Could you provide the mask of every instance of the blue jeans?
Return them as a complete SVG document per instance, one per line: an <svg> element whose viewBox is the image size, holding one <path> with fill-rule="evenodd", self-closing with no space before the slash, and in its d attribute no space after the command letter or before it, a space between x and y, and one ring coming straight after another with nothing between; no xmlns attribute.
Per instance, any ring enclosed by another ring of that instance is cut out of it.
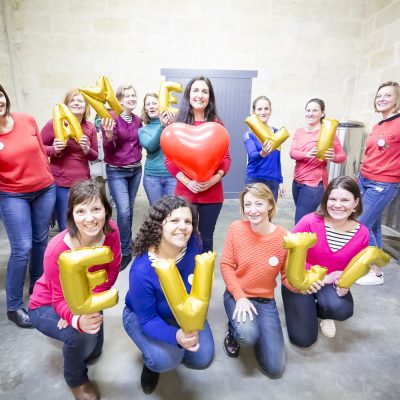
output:
<svg viewBox="0 0 400 400"><path fill-rule="evenodd" d="M276 202L278 200L279 188L279 182L275 180L269 180L255 179L250 177L246 177L245 184L258 183L263 183L267 185L273 194Z"/></svg>
<svg viewBox="0 0 400 400"><path fill-rule="evenodd" d="M295 224L297 224L302 217L306 215L315 211L318 207L323 197L324 189L322 182L321 181L317 187L312 187L304 184L298 183L293 179L292 187L292 191L294 202L296 206L295 217Z"/></svg>
<svg viewBox="0 0 400 400"><path fill-rule="evenodd" d="M133 211L133 206L140 183L142 172L142 167L129 168L111 167L106 164L107 180L111 195L116 205L117 213L117 224L120 232L122 255L131 255L132 247L132 233Z"/></svg>
<svg viewBox="0 0 400 400"><path fill-rule="evenodd" d="M345 296L341 297L337 295L335 287L331 284L326 284L317 293L309 295L298 294L291 291L283 285L281 288L286 320L288 335L291 342L296 345L302 347L309 347L317 340L318 332L318 318L342 321L346 320L352 316L354 307L353 299L350 290Z"/></svg>
<svg viewBox="0 0 400 400"><path fill-rule="evenodd" d="M58 227L60 232L67 228L67 217L68 201L68 197L70 188L65 187L61 187L56 185L56 196L55 209Z"/></svg>
<svg viewBox="0 0 400 400"><path fill-rule="evenodd" d="M359 186L362 198L363 214L359 217L359 221L365 225L368 229L370 234L369 245L374 246L382 247L381 217L384 210L396 196L400 185L400 183L388 183L375 181L367 179L360 174L358 181Z"/></svg>
<svg viewBox="0 0 400 400"><path fill-rule="evenodd" d="M31 321L34 327L47 336L63 342L64 370L64 377L67 383L71 387L76 387L81 385L88 380L87 373L87 363L100 355L102 350L104 338L103 329L103 324L98 334L89 334L80 332L68 324L68 328L60 329L56 326L60 318L52 306L44 306L33 310L29 309L28 313Z"/></svg>
<svg viewBox="0 0 400 400"><path fill-rule="evenodd" d="M213 251L213 236L217 220L219 215L222 208L222 203L210 203L206 204L200 203L193 203L197 208L199 216L199 226L198 226L202 241L202 252Z"/></svg>
<svg viewBox="0 0 400 400"><path fill-rule="evenodd" d="M224 305L229 321L229 327L236 340L242 345L247 346L255 346L255 355L261 367L266 373L272 377L280 377L283 373L285 362L285 351L283 333L278 311L274 298L265 303L249 299L256 309L259 315L253 314L253 322L248 317L244 323L232 319L236 304L235 300L229 292L225 290L224 297Z"/></svg>
<svg viewBox="0 0 400 400"><path fill-rule="evenodd" d="M0 211L10 244L11 252L7 267L6 285L7 301L7 309L11 311L23 308L23 289L27 267L29 261L30 285L32 289L36 281L43 274L43 259L45 250L47 246L50 220L53 212L56 195L55 184L49 186L36 192L20 193L16 193L0 192Z"/></svg>
<svg viewBox="0 0 400 400"><path fill-rule="evenodd" d="M147 368L155 372L163 372L171 370L175 368L182 363L189 368L196 369L204 369L208 367L212 361L214 354L214 340L208 323L207 321L203 330L199 331L199 342L200 346L198 351L194 352L189 351L182 348L177 345L173 345L153 339L145 335L141 328L136 314L126 306L123 313L123 324L127 333L140 350L141 350L144 362Z"/></svg>
<svg viewBox="0 0 400 400"><path fill-rule="evenodd" d="M173 177L160 177L156 176L144 175L143 182L144 188L148 199L151 206L155 204L162 196L170 196L174 195L176 186L176 179Z"/></svg>

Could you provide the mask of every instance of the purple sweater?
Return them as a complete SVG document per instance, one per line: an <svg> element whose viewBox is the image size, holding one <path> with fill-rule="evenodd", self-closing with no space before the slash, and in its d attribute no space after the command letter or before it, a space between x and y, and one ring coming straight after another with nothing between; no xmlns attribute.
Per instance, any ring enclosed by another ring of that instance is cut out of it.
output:
<svg viewBox="0 0 400 400"><path fill-rule="evenodd" d="M141 119L136 115L132 113L132 121L130 124L112 112L111 113L116 123L113 132L113 137L111 141L108 141L104 130L102 128L103 138L104 159L107 164L114 166L125 166L134 164L140 162L142 157L142 148L138 136L138 129L142 126Z"/></svg>
<svg viewBox="0 0 400 400"><path fill-rule="evenodd" d="M315 213L310 213L302 218L293 229L292 232L312 232L317 234L317 241L316 245L308 250L307 257L307 269L314 265L319 265L328 268L327 275L335 271L343 271L354 256L363 249L368 246L369 235L368 230L364 225L360 224L360 228L350 241L346 245L336 252L332 252L327 241L324 219Z"/></svg>

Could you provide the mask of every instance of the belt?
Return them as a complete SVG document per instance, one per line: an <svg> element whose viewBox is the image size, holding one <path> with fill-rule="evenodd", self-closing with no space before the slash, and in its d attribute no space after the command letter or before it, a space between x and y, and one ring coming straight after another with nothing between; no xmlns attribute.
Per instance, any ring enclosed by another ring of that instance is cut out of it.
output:
<svg viewBox="0 0 400 400"><path fill-rule="evenodd" d="M264 304L269 303L275 300L272 298L264 298L256 297L252 297L248 299Z"/></svg>

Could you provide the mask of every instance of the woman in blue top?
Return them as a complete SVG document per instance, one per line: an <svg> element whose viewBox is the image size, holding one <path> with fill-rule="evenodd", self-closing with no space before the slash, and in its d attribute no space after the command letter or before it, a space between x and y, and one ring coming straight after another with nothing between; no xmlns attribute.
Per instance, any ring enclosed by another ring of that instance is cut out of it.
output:
<svg viewBox="0 0 400 400"><path fill-rule="evenodd" d="M277 201L278 195L283 198L284 190L281 168L280 151L276 150L271 151L271 142L267 141L261 144L252 131L248 130L243 136L244 143L248 154L248 162L246 170L246 184L254 183L258 182L266 184L271 190L274 196ZM265 96L259 96L253 101L252 110L257 116L271 131L275 132L278 130L267 125L271 114L271 101Z"/></svg>
<svg viewBox="0 0 400 400"><path fill-rule="evenodd" d="M206 369L211 362L214 354L214 339L207 321L203 331L184 332L178 325L169 306L162 290L152 262L159 259L167 260L174 259L187 291L190 292L195 264L194 257L201 252L202 247L199 234L197 230L198 220L198 215L195 207L183 198L175 196L164 197L151 208L147 217L143 223L134 242L134 253L136 257L131 267L129 279L129 290L126 297L126 305L123 315L123 323L126 331L142 352L144 364L141 376L141 385L144 392L148 394L154 391L159 378L159 373L173 369L183 362L187 367L195 369Z"/></svg>
<svg viewBox="0 0 400 400"><path fill-rule="evenodd" d="M144 98L144 103L142 111L142 122L145 126L139 129L138 133L140 144L146 149L147 155L144 171L143 185L150 204L153 205L164 195L170 196L174 194L176 185L176 179L170 174L165 165L164 158L164 154L160 146L160 137L163 130L166 126L173 122L173 115L171 111L166 111L159 115L158 104L158 95L154 93L147 93Z"/></svg>

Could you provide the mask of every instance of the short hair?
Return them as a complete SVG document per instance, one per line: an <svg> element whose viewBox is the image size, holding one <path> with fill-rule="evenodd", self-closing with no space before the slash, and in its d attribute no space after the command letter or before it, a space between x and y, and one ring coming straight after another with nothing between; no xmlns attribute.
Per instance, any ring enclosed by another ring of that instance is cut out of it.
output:
<svg viewBox="0 0 400 400"><path fill-rule="evenodd" d="M11 105L10 100L7 93L1 84L0 85L0 92L3 93L4 96L6 100L6 107L5 116L9 116L10 114L10 107Z"/></svg>
<svg viewBox="0 0 400 400"><path fill-rule="evenodd" d="M395 113L399 111L400 109L400 86L398 82L392 81L387 81L389 82L382 83L378 88L375 95L374 100L374 108L377 113L378 111L376 107L376 98L379 91L381 89L384 87L388 87L389 86L394 87L394 89L396 96L396 103L394 111Z"/></svg>
<svg viewBox="0 0 400 400"><path fill-rule="evenodd" d="M358 203L353 212L349 217L350 220L355 220L361 215L363 211L361 195L357 182L352 178L348 176L340 176L333 179L328 185L324 193L320 204L316 212L320 216L324 218L330 215L329 214L327 208L327 203L330 195L333 190L339 188L343 189L351 193L354 197L354 199L359 199Z"/></svg>
<svg viewBox="0 0 400 400"><path fill-rule="evenodd" d="M267 97L263 95L262 95L260 96L259 96L255 99L254 100L252 104L252 110L254 113L256 106L257 102L261 100L264 100L268 102L269 103L269 107L272 108L271 102L268 97Z"/></svg>
<svg viewBox="0 0 400 400"><path fill-rule="evenodd" d="M119 101L121 101L125 90L132 89L135 93L136 97L137 95L137 93L133 85L129 84L123 84L118 87L116 92L116 96Z"/></svg>
<svg viewBox="0 0 400 400"><path fill-rule="evenodd" d="M70 189L68 198L67 219L67 226L70 236L79 238L80 234L75 222L73 214L74 208L79 204L86 204L99 199L105 208L105 223L103 229L103 233L107 235L115 230L109 224L112 214L112 209L105 193L104 185L101 185L92 180L76 181Z"/></svg>
<svg viewBox="0 0 400 400"><path fill-rule="evenodd" d="M268 211L268 215L270 222L276 213L276 202L273 193L267 185L263 183L252 183L245 186L239 197L240 199L240 210L243 217L244 215L244 197L247 193L251 193L253 196L266 201L273 207Z"/></svg>
<svg viewBox="0 0 400 400"><path fill-rule="evenodd" d="M308 105L312 102L313 102L317 103L320 107L322 112L325 113L325 103L322 99L316 98L311 98L306 104L305 109L306 109ZM322 122L325 117L325 115L320 118L320 122Z"/></svg>
<svg viewBox="0 0 400 400"><path fill-rule="evenodd" d="M65 95L64 98L63 103L68 106L68 105L76 95L80 95L83 97L81 93L78 89L69 89ZM82 119L82 122L84 122L89 118L90 114L90 107L88 103L84 97L85 105L85 112Z"/></svg>
<svg viewBox="0 0 400 400"><path fill-rule="evenodd" d="M147 252L150 247L153 246L157 252L159 244L160 245L162 237L163 221L170 215L173 210L183 207L186 207L190 209L192 216L193 233L198 235L198 213L196 207L183 197L175 196L164 196L151 207L146 218L145 219L138 232L133 244L133 251L134 255L138 255Z"/></svg>
<svg viewBox="0 0 400 400"><path fill-rule="evenodd" d="M154 93L146 93L146 95L144 96L142 112L141 113L141 118L143 123L147 125L150 121L150 119L145 109L145 104L148 96L149 97L153 97L157 99L158 101L158 94Z"/></svg>

